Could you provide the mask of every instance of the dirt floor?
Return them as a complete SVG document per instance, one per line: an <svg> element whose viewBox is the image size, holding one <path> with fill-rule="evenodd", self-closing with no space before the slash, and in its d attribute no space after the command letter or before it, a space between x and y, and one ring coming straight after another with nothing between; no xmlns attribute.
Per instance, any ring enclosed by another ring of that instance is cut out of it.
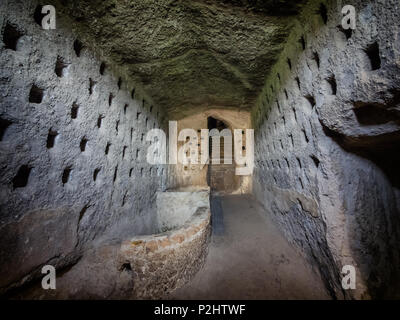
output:
<svg viewBox="0 0 400 320"><path fill-rule="evenodd" d="M275 225L268 213L249 196L236 195L230 196L217 197L212 200L213 218L213 234L211 240L208 257L203 268L190 283L170 295L170 299L317 299L330 299L319 274L287 241Z"/></svg>

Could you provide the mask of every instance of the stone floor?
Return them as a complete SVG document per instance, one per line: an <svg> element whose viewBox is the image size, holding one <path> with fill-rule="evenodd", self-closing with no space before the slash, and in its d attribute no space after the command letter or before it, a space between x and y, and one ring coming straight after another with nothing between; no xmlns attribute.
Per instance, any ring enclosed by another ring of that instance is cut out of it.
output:
<svg viewBox="0 0 400 320"><path fill-rule="evenodd" d="M319 273L307 263L303 257L288 243L273 222L270 216L249 196L236 195L234 196L224 196L216 201L220 200L220 209L217 213L213 212L213 219L217 219L218 223L217 233L213 233L208 256L204 267L194 278L190 283L171 294L170 299L317 299L329 299Z"/></svg>

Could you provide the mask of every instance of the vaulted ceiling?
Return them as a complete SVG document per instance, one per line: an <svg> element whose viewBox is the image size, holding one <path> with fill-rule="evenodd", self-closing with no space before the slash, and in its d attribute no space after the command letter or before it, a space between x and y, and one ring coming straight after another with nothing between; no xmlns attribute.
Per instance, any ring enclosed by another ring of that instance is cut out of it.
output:
<svg viewBox="0 0 400 320"><path fill-rule="evenodd" d="M197 0L193 1L179 0L62 0L65 12L80 24L80 32L94 39L101 52L111 58L115 63L126 66L133 80L141 82L145 90L159 106L166 108L172 117L179 117L191 111L216 107L248 109L252 107L263 85L266 77L281 50L295 18L306 1L282 0Z"/></svg>

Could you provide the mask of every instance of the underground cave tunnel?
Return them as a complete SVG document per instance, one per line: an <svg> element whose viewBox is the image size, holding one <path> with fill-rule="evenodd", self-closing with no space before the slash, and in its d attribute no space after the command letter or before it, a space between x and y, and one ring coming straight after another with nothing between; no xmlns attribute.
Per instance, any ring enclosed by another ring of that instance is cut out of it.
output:
<svg viewBox="0 0 400 320"><path fill-rule="evenodd" d="M352 0L252 1L209 0L177 1L4 0L0 4L0 295L7 299L383 299L400 297L400 164L400 5L397 0L371 1ZM189 161L149 162L149 150L170 160L174 150ZM56 289L43 287L44 266L54 267ZM345 269L355 280L346 288ZM149 132L163 132L157 140L149 139ZM51 19L55 19L55 28L43 28ZM54 7L55 16L44 6Z"/></svg>

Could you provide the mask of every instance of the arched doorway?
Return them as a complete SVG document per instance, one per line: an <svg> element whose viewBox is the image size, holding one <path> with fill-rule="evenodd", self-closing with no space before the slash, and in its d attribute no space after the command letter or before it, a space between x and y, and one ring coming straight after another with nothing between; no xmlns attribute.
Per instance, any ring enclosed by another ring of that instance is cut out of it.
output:
<svg viewBox="0 0 400 320"><path fill-rule="evenodd" d="M233 135L232 129L223 121L209 116L207 120L209 132L209 150L210 160L207 175L207 182L212 191L228 193L235 191L238 187L240 182L238 178L235 174L235 165L233 157L234 152Z"/></svg>

